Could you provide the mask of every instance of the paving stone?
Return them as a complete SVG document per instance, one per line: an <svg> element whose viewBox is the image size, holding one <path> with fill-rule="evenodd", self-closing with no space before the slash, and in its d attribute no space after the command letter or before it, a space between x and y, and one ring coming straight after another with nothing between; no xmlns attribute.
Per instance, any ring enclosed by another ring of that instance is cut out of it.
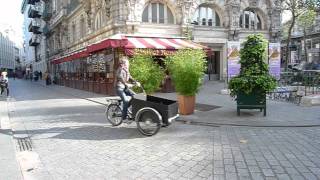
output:
<svg viewBox="0 0 320 180"><path fill-rule="evenodd" d="M277 174L277 178L280 180L291 180L290 176L287 174Z"/></svg>
<svg viewBox="0 0 320 180"><path fill-rule="evenodd" d="M263 180L266 178L264 178L263 174L259 173L251 173L251 176L253 180Z"/></svg>
<svg viewBox="0 0 320 180"><path fill-rule="evenodd" d="M272 170L273 169L261 169L263 174L268 177L269 176L275 176L275 175Z"/></svg>
<svg viewBox="0 0 320 180"><path fill-rule="evenodd" d="M252 173L258 173L262 171L258 168L260 167L254 166L248 166L249 171Z"/></svg>
<svg viewBox="0 0 320 180"><path fill-rule="evenodd" d="M235 173L228 173L227 171L226 176L226 180L237 180L238 178L237 179L237 174Z"/></svg>
<svg viewBox="0 0 320 180"><path fill-rule="evenodd" d="M236 173L236 167L233 165L225 165L225 172L229 172Z"/></svg>

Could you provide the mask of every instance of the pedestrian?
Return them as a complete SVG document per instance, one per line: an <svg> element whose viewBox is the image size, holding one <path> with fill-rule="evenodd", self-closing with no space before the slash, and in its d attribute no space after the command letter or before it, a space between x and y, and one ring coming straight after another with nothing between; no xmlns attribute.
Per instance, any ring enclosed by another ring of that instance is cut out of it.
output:
<svg viewBox="0 0 320 180"><path fill-rule="evenodd" d="M1 96L3 93L5 89L8 97L9 95L9 88L8 81L7 72L2 72L0 78Z"/></svg>
<svg viewBox="0 0 320 180"><path fill-rule="evenodd" d="M30 80L33 81L33 73L31 71L29 75L30 76Z"/></svg>
<svg viewBox="0 0 320 180"><path fill-rule="evenodd" d="M39 75L40 80L42 80L42 72L40 70Z"/></svg>
<svg viewBox="0 0 320 180"><path fill-rule="evenodd" d="M16 73L14 71L13 73L13 79L15 80L16 77Z"/></svg>

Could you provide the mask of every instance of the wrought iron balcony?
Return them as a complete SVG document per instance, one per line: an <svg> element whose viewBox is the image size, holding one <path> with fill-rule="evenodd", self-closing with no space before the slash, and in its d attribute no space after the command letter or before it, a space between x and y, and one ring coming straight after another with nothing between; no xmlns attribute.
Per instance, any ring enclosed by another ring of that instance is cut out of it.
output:
<svg viewBox="0 0 320 180"><path fill-rule="evenodd" d="M50 20L52 16L52 12L51 8L47 5L46 5L43 12L42 17L44 21L49 21Z"/></svg>
<svg viewBox="0 0 320 180"><path fill-rule="evenodd" d="M29 32L33 32L35 34L41 34L42 33L40 29L41 25L41 23L35 20L31 20L28 28Z"/></svg>
<svg viewBox="0 0 320 180"><path fill-rule="evenodd" d="M34 4L41 1L39 0L27 0L27 4L36 5Z"/></svg>
<svg viewBox="0 0 320 180"><path fill-rule="evenodd" d="M49 36L50 34L50 30L49 25L46 24L43 28L43 33L45 36Z"/></svg>
<svg viewBox="0 0 320 180"><path fill-rule="evenodd" d="M29 46L38 46L40 43L40 36L38 35L34 35L36 34L32 35L32 36L29 41Z"/></svg>
<svg viewBox="0 0 320 180"><path fill-rule="evenodd" d="M29 9L28 13L28 17L31 18L40 18L41 17L40 8L38 7L31 6Z"/></svg>
<svg viewBox="0 0 320 180"><path fill-rule="evenodd" d="M50 20L50 24L51 28L55 27L60 21L61 23L61 20L65 17L67 12L66 8L61 8L63 9L59 9L61 10L59 11L54 15L53 16Z"/></svg>

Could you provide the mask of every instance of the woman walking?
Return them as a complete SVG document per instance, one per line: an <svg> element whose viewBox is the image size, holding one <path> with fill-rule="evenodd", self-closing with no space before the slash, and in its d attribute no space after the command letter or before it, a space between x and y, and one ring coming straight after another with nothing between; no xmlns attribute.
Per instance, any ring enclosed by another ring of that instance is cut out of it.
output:
<svg viewBox="0 0 320 180"><path fill-rule="evenodd" d="M8 81L7 72L2 72L0 78L1 93L1 96L6 88L7 96L9 96L9 92Z"/></svg>

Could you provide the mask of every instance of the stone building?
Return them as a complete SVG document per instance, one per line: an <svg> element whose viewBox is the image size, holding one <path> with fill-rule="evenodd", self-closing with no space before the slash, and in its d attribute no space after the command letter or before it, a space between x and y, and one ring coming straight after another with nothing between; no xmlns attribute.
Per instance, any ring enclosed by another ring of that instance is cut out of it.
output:
<svg viewBox="0 0 320 180"><path fill-rule="evenodd" d="M209 68L209 73L216 79L223 79L226 75L227 41L238 41L242 42L249 34L257 33L261 33L271 42L279 42L281 19L280 0L46 0L46 5L52 12L52 18L48 21L49 29L48 33L46 33L49 50L49 61L52 62L58 59L82 52L88 47L103 41L116 35L120 35L130 37L143 37L176 38L187 37L197 43L210 47L213 52L208 58ZM136 43L141 45L141 42L150 43L150 38ZM71 68L70 65L64 69Z"/></svg>
<svg viewBox="0 0 320 180"><path fill-rule="evenodd" d="M0 32L0 71L5 70L7 70L9 73L13 71L15 67L15 43L12 41L10 39L4 32L4 34Z"/></svg>
<svg viewBox="0 0 320 180"><path fill-rule="evenodd" d="M26 62L27 70L27 74L37 71L39 72L43 72L47 71L47 61L48 57L46 55L46 49L47 51L46 42L46 37L42 34L45 26L45 21L42 19L45 18L45 1L39 0L22 0L21 12L24 16L24 24L23 28L24 40L24 47Z"/></svg>

